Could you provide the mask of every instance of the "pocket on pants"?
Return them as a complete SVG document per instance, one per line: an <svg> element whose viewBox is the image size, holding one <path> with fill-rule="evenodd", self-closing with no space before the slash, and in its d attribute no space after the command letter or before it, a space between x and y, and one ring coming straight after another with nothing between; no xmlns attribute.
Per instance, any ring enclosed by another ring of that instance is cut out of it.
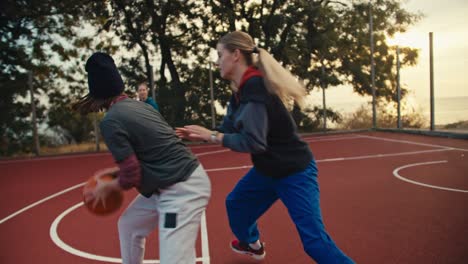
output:
<svg viewBox="0 0 468 264"><path fill-rule="evenodd" d="M167 212L162 216L164 217L163 222L163 228L171 229L175 229L177 227L178 221L177 222L178 217L178 213L171 212Z"/></svg>

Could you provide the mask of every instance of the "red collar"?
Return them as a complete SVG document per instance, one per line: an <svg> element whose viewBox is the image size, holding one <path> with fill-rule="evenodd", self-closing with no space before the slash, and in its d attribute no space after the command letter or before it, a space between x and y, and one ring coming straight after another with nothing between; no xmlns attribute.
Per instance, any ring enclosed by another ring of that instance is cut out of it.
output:
<svg viewBox="0 0 468 264"><path fill-rule="evenodd" d="M259 76L260 77L262 76L261 72L256 68L250 65L244 73L241 80L238 90L239 93L243 87L248 80L253 77Z"/></svg>
<svg viewBox="0 0 468 264"><path fill-rule="evenodd" d="M128 96L124 94L120 95L114 98L114 101L113 99L109 106L109 108L116 103L127 98L128 98Z"/></svg>
<svg viewBox="0 0 468 264"><path fill-rule="evenodd" d="M255 67L250 65L244 73L241 80L238 90L235 94L236 100L239 101L240 97L240 93L243 88L245 84L250 78L255 77L262 77L262 73Z"/></svg>

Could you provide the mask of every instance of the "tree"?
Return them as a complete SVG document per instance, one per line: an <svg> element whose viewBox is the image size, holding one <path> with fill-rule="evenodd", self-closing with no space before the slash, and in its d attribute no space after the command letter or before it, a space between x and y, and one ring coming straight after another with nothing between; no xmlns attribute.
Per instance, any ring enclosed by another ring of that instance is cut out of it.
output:
<svg viewBox="0 0 468 264"><path fill-rule="evenodd" d="M198 108L193 109L194 105L188 105L188 101L193 99L186 97L193 92L191 87L198 87L202 84L208 86L206 78L203 84L194 71L199 73L198 66L193 66L190 61L201 61L207 64L206 57L200 60L201 54L208 54L209 48L204 42L200 29L204 26L199 17L206 16L203 1L162 1L142 0L129 3L121 0L113 0L110 6L112 10L107 20L111 22L111 29L115 31L127 49L134 50L138 46L137 56L124 60L121 68L124 75L131 79L132 86L145 76L147 81L152 73L150 66L159 63L157 81L158 99L162 113L171 125L181 125L191 116L187 111L198 111ZM144 61L143 68L140 61ZM143 60L139 60L142 55Z"/></svg>
<svg viewBox="0 0 468 264"><path fill-rule="evenodd" d="M33 71L34 79L35 97L39 104L39 121L46 122L57 131L62 131L81 139L87 138L70 121L87 123L87 118L81 119L68 113L67 104L86 93L86 80L82 65L92 52L100 50L113 54L129 89L155 73L159 103L163 114L171 125L175 126L193 122L208 126L211 122L208 70L210 55L220 37L230 31L243 30L252 35L259 46L266 49L290 71L303 81L309 91L318 88L349 84L361 95L371 94L370 82L369 8L373 9L377 95L380 100L393 100L395 77L393 48L387 44L386 38L398 32L403 32L421 17L417 14L413 14L403 10L398 0L375 0L370 8L367 1L323 0L263 0L259 1L227 0L215 0L203 1L195 0L173 1L138 0L132 1L119 0L103 1L81 0L60 1L54 0L35 1L31 0L19 1L6 0L1 2L0 17L0 83L3 94L0 100L0 135L2 143L6 142L7 148L14 142L26 142L29 135L29 104L27 100L26 72ZM299 125L311 127L319 124L324 112L312 107L301 112L296 109L292 112ZM219 78L219 73L215 70L215 92L218 104L225 107L230 95L229 83ZM402 67L412 66L417 61L417 51L408 47L401 47ZM331 109L327 109L327 117L338 119Z"/></svg>
<svg viewBox="0 0 468 264"><path fill-rule="evenodd" d="M27 144L31 125L28 119L30 115L30 102L26 100L28 91L27 80L27 72L33 72L33 85L36 95L34 100L38 103L37 97L45 93L47 87L51 85L52 80L61 74L60 69L47 63L54 55L64 57L69 55L66 50L55 41L53 37L60 32L64 34L70 33L61 25L70 23L73 21L65 5L61 6L63 14L58 14L57 9L49 8L52 1L8 1L2 1L0 16L0 29L1 33L0 42L0 84L2 92L0 107L0 137L3 145L0 155L8 154L20 150L28 150ZM45 106L39 104L38 118L42 121ZM34 3L34 8L29 7Z"/></svg>
<svg viewBox="0 0 468 264"><path fill-rule="evenodd" d="M369 19L369 10L372 9L372 13L374 24L374 30L375 49L374 53L375 69L376 73L375 78L376 95L378 99L395 100L394 96L396 93L395 47L389 46L386 42L387 37L391 37L398 32L405 32L407 27L419 20L422 15L409 13L401 8L400 1L390 0L379 0L373 1L373 5L369 6L367 2L361 2L353 3L352 8L343 14L342 32L343 36L340 38L339 47L346 47L349 52L342 52L341 63L339 70L340 74L346 77L344 83L351 84L356 92L362 95L369 95L372 93L371 88L371 79L369 38L370 34L368 25ZM417 50L409 47L403 47L400 51L402 58L402 67L413 66L417 62L418 54ZM402 95L404 96L407 91L406 87L402 87Z"/></svg>
<svg viewBox="0 0 468 264"><path fill-rule="evenodd" d="M211 28L217 36L236 29L245 30L256 39L260 46L268 49L276 59L280 61L303 81L309 91L315 88L351 84L356 92L362 95L371 94L370 81L370 53L368 15L369 6L366 1L329 1L325 0L307 1L234 1L210 1L214 11L210 21L218 21L219 24L213 23ZM391 37L397 32L402 32L421 17L417 14L409 13L401 8L400 1L392 0L373 1L373 15L375 23L374 36L376 43L375 61L378 66L376 82L377 96L383 99L391 100L395 90L395 55L390 52L393 48L386 45L386 37ZM406 47L402 49L403 62L402 67L414 65L417 59L417 50ZM294 118L298 119L301 115L297 114ZM324 65L325 75L321 72ZM403 94L407 91L403 87Z"/></svg>
<svg viewBox="0 0 468 264"><path fill-rule="evenodd" d="M230 0L190 1L160 1L142 0L127 2L120 0L112 0L104 19L110 31L114 31L123 43L126 49L136 53L122 60L122 71L132 85L144 78L149 79L151 65L159 63L157 78L158 98L164 115L170 124L177 125L195 121L204 123L209 121L208 72L208 55L222 35L234 30L244 30L254 37L259 45L270 51L273 56L302 80L310 92L314 88L351 84L358 94L370 94L370 59L368 13L369 7L365 1L288 1L274 0L252 1ZM405 30L418 19L418 15L409 13L402 9L397 0L380 0L373 3L375 27L374 31L376 43L375 61L378 65L376 86L379 98L391 99L395 89L394 85L395 73L392 67L395 59L390 47L385 42L386 37ZM225 105L229 96L229 83L216 79L216 92L220 105ZM409 48L402 48L403 67L414 64L417 58L417 51ZM317 113L316 118L322 115L314 111L308 113Z"/></svg>
<svg viewBox="0 0 468 264"><path fill-rule="evenodd" d="M34 96L38 109L38 120L44 125L49 120L48 116L51 112L55 120L62 114L64 121L68 118L62 107L64 101L70 102L72 97L80 95L85 88L83 81L82 61L89 55L90 46L110 50L112 45L106 44L106 38L101 41L80 34L83 29L82 19L99 22L105 11L106 3L87 0L57 1L53 0L37 1L16 1L8 0L3 2L0 11L0 29L2 33L0 39L0 70L0 84L2 91L0 114L1 121L0 130L0 136L3 146L0 155L21 151L27 151L29 146L31 126L30 121L30 104L28 99L27 72L33 72L33 80ZM74 134L74 130L67 133Z"/></svg>

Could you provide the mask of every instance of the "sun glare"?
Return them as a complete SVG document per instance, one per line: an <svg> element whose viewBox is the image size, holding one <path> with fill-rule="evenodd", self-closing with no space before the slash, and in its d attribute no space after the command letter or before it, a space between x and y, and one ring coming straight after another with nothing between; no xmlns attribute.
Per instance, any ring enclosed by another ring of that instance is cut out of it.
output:
<svg viewBox="0 0 468 264"><path fill-rule="evenodd" d="M399 33L395 34L393 38L388 38L387 40L388 44L393 45L403 46L420 49L424 49L428 47L429 43L429 33L419 32L407 32L405 33Z"/></svg>
<svg viewBox="0 0 468 264"><path fill-rule="evenodd" d="M393 38L387 38L387 43L390 45L397 45L401 47L409 47L419 49L423 52L428 52L429 48L429 31L426 32L422 31L409 31L405 33L399 33L395 34ZM467 38L466 34L461 33L456 31L447 31L445 32L433 32L433 43L434 47L440 54L444 54L451 51L449 49L457 48L460 44L465 42Z"/></svg>

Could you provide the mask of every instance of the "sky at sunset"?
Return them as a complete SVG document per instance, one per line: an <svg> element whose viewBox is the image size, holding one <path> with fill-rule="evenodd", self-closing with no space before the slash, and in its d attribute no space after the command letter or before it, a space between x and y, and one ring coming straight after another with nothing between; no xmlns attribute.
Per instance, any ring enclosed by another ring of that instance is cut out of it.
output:
<svg viewBox="0 0 468 264"><path fill-rule="evenodd" d="M397 35L394 39L388 40L391 44L414 47L420 49L418 65L410 68L404 68L401 72L401 84L407 86L410 90L409 97L416 98L420 100L429 96L429 32L433 32L435 97L451 97L468 96L468 79L467 75L468 55L468 30L466 21L468 12L468 0L408 0L401 5L405 9L412 12L421 12L425 16L418 22L409 28L406 33ZM336 87L327 90L327 99L332 107L334 103L342 103L347 101L366 102L370 98L363 98L353 94L351 87ZM321 102L321 91L317 91L311 95L314 102Z"/></svg>

